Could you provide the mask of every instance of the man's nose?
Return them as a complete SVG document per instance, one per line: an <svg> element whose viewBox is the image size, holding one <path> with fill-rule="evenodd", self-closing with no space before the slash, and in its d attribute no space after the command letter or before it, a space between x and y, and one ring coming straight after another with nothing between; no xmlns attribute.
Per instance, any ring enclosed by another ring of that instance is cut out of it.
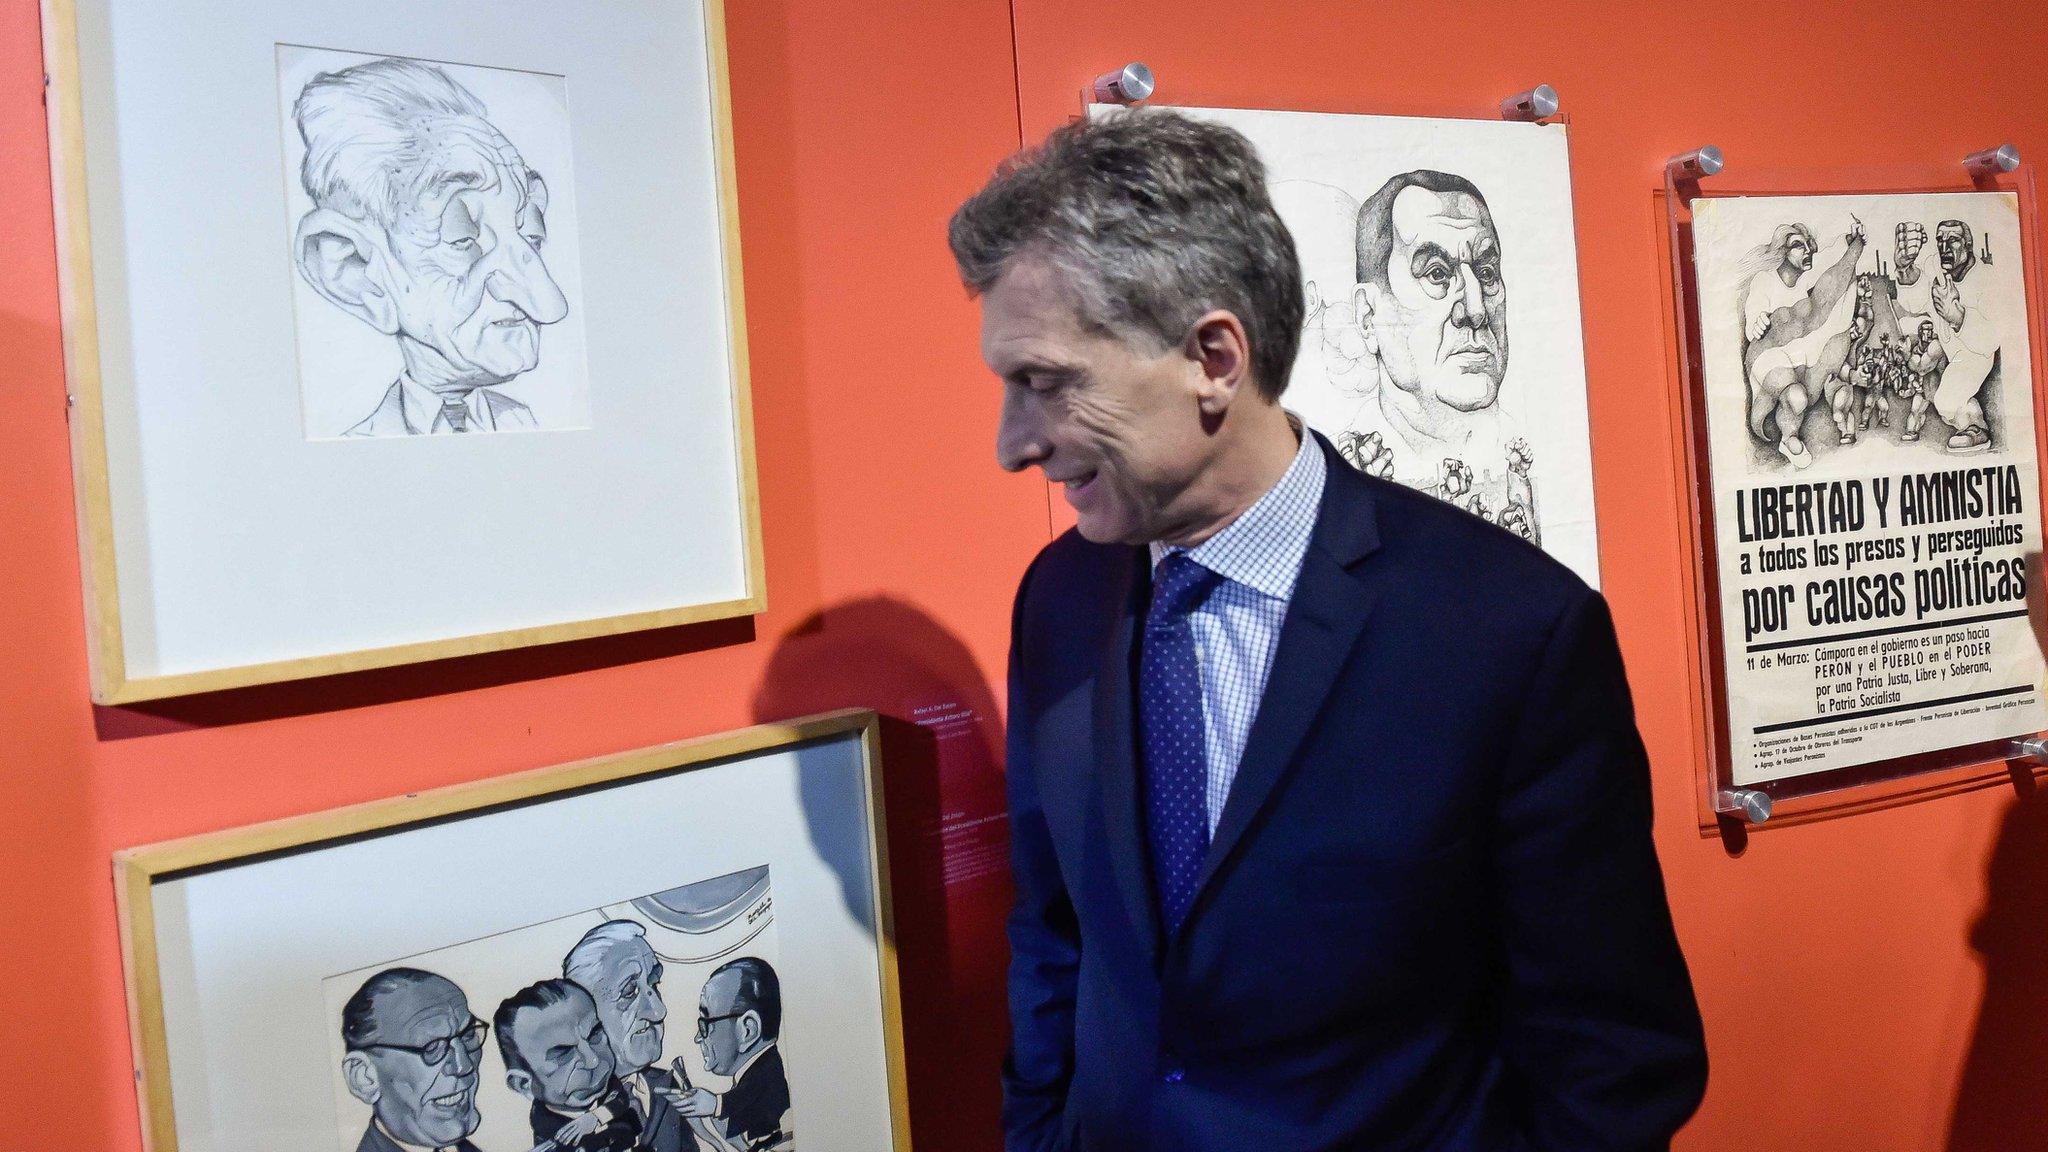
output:
<svg viewBox="0 0 2048 1152"><path fill-rule="evenodd" d="M1037 404L1027 389L1020 386L1006 386L997 438L996 451L999 464L1006 471L1017 472L1044 461L1052 451L1045 438Z"/></svg>
<svg viewBox="0 0 2048 1152"><path fill-rule="evenodd" d="M480 1051L472 1051L463 1043L457 1042L450 1045L451 1053L449 1060L452 1074L459 1077L467 1076L475 1072L480 1066Z"/></svg>
<svg viewBox="0 0 2048 1152"><path fill-rule="evenodd" d="M1456 325L1475 329L1482 326L1484 314L1483 292L1476 273L1471 266L1460 264L1458 268L1458 294L1452 308L1451 321Z"/></svg>
<svg viewBox="0 0 2048 1152"><path fill-rule="evenodd" d="M567 315L567 299L548 271L537 249L522 236L515 234L499 244L493 255L498 263L487 275L486 289L492 296L513 304L538 324L551 324L559 321Z"/></svg>
<svg viewBox="0 0 2048 1152"><path fill-rule="evenodd" d="M659 992L650 986L644 994L645 1004L645 1018L656 1023L664 1021L666 1016L665 1003Z"/></svg>

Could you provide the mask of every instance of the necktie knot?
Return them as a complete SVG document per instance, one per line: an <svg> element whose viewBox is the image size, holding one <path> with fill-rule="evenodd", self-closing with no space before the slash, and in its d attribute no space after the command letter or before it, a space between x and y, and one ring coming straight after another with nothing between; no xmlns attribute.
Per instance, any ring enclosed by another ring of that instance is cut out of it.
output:
<svg viewBox="0 0 2048 1152"><path fill-rule="evenodd" d="M444 397L442 404L442 417L455 433L466 432L469 413L465 401L455 397Z"/></svg>
<svg viewBox="0 0 2048 1152"><path fill-rule="evenodd" d="M1188 613L1199 607L1222 579L1218 573L1193 560L1185 552L1175 552L1163 559L1154 571L1154 580L1149 616L1155 622L1164 622Z"/></svg>

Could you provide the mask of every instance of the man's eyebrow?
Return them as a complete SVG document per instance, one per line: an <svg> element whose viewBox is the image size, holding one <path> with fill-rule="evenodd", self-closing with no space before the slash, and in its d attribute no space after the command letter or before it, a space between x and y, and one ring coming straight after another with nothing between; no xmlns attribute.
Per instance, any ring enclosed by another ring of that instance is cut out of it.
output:
<svg viewBox="0 0 2048 1152"><path fill-rule="evenodd" d="M1035 356L1030 356L1006 365L1000 374L1008 382L1025 383L1027 378L1034 375L1052 377L1061 382L1070 380L1080 375L1079 366L1057 363Z"/></svg>
<svg viewBox="0 0 2048 1152"><path fill-rule="evenodd" d="M1447 250L1435 243L1425 241L1417 246L1411 259L1411 269L1418 272L1431 257L1442 259L1447 263L1456 263Z"/></svg>

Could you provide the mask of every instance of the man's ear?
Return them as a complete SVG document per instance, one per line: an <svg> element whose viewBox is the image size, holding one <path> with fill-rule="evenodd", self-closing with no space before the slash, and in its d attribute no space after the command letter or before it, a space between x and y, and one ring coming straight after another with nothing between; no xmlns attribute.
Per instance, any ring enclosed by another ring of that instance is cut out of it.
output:
<svg viewBox="0 0 2048 1152"><path fill-rule="evenodd" d="M506 1082L515 1093L531 1101L537 1099L538 1087L531 1073L522 1069L509 1069L506 1074Z"/></svg>
<svg viewBox="0 0 2048 1152"><path fill-rule="evenodd" d="M310 212L301 220L295 238L294 253L297 266L309 284L326 299L388 336L400 331L397 311L390 287L390 261L381 230L372 224L356 220L324 207Z"/></svg>
<svg viewBox="0 0 2048 1152"><path fill-rule="evenodd" d="M748 1052L760 1042L763 1036L763 1020L757 1011L750 1010L735 1021L736 1026L739 1052Z"/></svg>
<svg viewBox="0 0 2048 1152"><path fill-rule="evenodd" d="M1236 314L1221 309L1210 312L1197 319L1190 331L1185 348L1186 355L1198 365L1201 375L1200 407L1205 416L1221 416L1245 385L1251 382L1250 339Z"/></svg>
<svg viewBox="0 0 2048 1152"><path fill-rule="evenodd" d="M1356 324L1363 338L1366 350L1376 358L1380 353L1379 343L1372 324L1378 285L1368 282L1359 284L1354 291L1354 308L1356 315Z"/></svg>
<svg viewBox="0 0 2048 1152"><path fill-rule="evenodd" d="M381 1083L375 1068L369 1057L361 1051L350 1051L344 1057L342 1067L345 1082L351 1094L364 1103L374 1107L381 1095Z"/></svg>

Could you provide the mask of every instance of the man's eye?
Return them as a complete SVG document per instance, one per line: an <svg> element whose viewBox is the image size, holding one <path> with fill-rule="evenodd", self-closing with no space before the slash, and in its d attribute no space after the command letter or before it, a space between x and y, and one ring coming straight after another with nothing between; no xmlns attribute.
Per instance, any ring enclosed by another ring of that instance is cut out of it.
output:
<svg viewBox="0 0 2048 1152"><path fill-rule="evenodd" d="M1501 276L1498 266L1488 263L1475 266L1475 271L1478 279L1482 286L1489 289L1499 285Z"/></svg>
<svg viewBox="0 0 2048 1152"><path fill-rule="evenodd" d="M476 238L467 236L459 236L446 240L447 244L459 251L467 252L475 249L477 245Z"/></svg>
<svg viewBox="0 0 2048 1152"><path fill-rule="evenodd" d="M1439 262L1433 262L1424 266L1422 273L1422 279L1434 285L1448 285L1451 277L1451 270L1445 265Z"/></svg>
<svg viewBox="0 0 2048 1152"><path fill-rule="evenodd" d="M544 233L524 233L524 238L529 245L537 250L543 247L547 239Z"/></svg>

